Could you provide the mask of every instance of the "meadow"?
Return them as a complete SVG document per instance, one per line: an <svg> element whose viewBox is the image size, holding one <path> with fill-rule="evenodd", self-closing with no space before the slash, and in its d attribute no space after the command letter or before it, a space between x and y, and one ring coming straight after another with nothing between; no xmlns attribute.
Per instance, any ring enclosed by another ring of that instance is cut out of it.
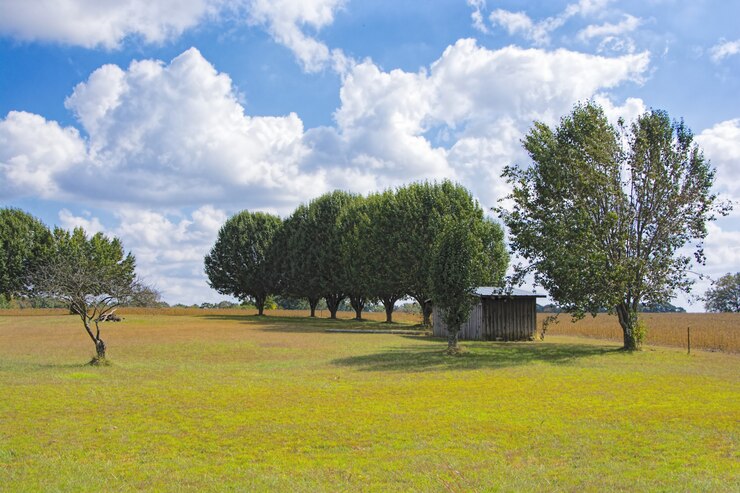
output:
<svg viewBox="0 0 740 493"><path fill-rule="evenodd" d="M183 311L124 311L124 321L104 326L111 367L85 366L94 351L77 318L57 312L37 312L36 316L9 314L0 317L0 491L158 490L162 491L740 491L740 358L737 354L652 346L638 353L624 353L611 341L561 335L551 326L544 341L521 343L463 342L463 356L443 356L444 342L424 336L324 332L328 328L384 328L382 323L280 316L256 317L240 311ZM394 328L413 327L415 318L399 316Z"/></svg>

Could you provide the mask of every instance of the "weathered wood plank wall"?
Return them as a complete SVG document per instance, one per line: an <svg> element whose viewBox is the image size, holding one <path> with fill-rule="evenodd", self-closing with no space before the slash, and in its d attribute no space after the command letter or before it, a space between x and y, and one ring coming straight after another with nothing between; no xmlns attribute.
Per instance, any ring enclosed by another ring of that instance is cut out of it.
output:
<svg viewBox="0 0 740 493"><path fill-rule="evenodd" d="M469 320L461 328L459 339L464 340L501 340L505 341L532 340L536 331L536 299L527 297L515 298L484 298L472 308ZM439 310L434 306L433 313L433 334L437 337L447 337L447 328L442 319Z"/></svg>
<svg viewBox="0 0 740 493"><path fill-rule="evenodd" d="M472 308L469 320L462 326L458 338L461 340L483 340L483 305L479 302ZM447 328L437 307L435 306L432 313L433 327L433 335L437 337L447 337Z"/></svg>
<svg viewBox="0 0 740 493"><path fill-rule="evenodd" d="M503 298L499 299L483 299L483 340L502 340L506 341L527 340L533 338L536 328L536 304L532 298Z"/></svg>

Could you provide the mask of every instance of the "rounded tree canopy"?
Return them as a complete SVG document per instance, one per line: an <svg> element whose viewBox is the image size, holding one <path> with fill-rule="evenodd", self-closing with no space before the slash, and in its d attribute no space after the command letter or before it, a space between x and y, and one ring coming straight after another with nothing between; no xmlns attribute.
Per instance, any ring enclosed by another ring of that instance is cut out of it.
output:
<svg viewBox="0 0 740 493"><path fill-rule="evenodd" d="M52 236L50 231L41 221L29 214L19 209L11 208L2 208L0 212L0 294L8 298L27 293L29 276L48 255L52 244Z"/></svg>

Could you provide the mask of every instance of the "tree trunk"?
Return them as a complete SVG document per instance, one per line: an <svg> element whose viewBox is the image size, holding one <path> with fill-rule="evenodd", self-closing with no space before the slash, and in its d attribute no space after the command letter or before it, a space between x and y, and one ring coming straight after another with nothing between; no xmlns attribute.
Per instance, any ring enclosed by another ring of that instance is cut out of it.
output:
<svg viewBox="0 0 740 493"><path fill-rule="evenodd" d="M433 309L433 305L431 300L426 300L422 306L423 325L427 326L431 326L431 317Z"/></svg>
<svg viewBox="0 0 740 493"><path fill-rule="evenodd" d="M106 359L106 345L102 339L98 339L95 343L96 349L96 357L98 360L102 360Z"/></svg>
<svg viewBox="0 0 740 493"><path fill-rule="evenodd" d="M433 305L431 299L421 296L419 297L415 297L415 299L420 306L423 319L423 326L431 326L431 317Z"/></svg>
<svg viewBox="0 0 740 493"><path fill-rule="evenodd" d="M266 297L264 296L258 296L260 297L255 297L255 304L258 311L258 316L263 316L264 314L264 309L266 301Z"/></svg>
<svg viewBox="0 0 740 493"><path fill-rule="evenodd" d="M316 297L308 297L308 300L310 308L310 317L315 318L315 314L317 305L320 300L320 298Z"/></svg>
<svg viewBox="0 0 740 493"><path fill-rule="evenodd" d="M356 314L355 319L358 320L362 320L362 312L364 308L366 300L363 296L354 296L350 295L350 303Z"/></svg>
<svg viewBox="0 0 740 493"><path fill-rule="evenodd" d="M327 303L327 307L330 312L330 319L336 319L336 316L339 306L346 296L342 294L330 294L325 296L326 301Z"/></svg>
<svg viewBox="0 0 740 493"><path fill-rule="evenodd" d="M458 344L458 339L459 329L454 331L453 331L448 328L448 341L447 354L454 354L459 351Z"/></svg>
<svg viewBox="0 0 740 493"><path fill-rule="evenodd" d="M384 306L386 315L386 323L392 323L393 311L395 303L398 300L395 298L387 298L381 300Z"/></svg>
<svg viewBox="0 0 740 493"><path fill-rule="evenodd" d="M620 325L623 331L623 350L633 351L638 349L637 342L635 335L635 328L638 316L636 310L632 310L629 304L625 303L620 303L616 308L617 313Z"/></svg>

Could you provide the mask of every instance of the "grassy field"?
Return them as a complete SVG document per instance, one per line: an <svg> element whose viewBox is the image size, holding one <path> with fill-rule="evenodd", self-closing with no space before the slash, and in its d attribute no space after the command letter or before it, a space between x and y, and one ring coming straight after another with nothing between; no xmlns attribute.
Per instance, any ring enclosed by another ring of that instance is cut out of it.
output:
<svg viewBox="0 0 740 493"><path fill-rule="evenodd" d="M260 318L228 312L173 315L130 313L124 321L104 328L113 366L98 368L83 366L94 351L76 317L59 315L0 316L0 491L131 491L145 489L164 491L639 491L740 491L740 360L738 355L655 347L632 355L617 351L617 343L549 334L544 343L463 343L467 353L459 357L442 356L444 342L424 337L377 334L325 333L326 328L384 327L376 322L329 321L282 317Z"/></svg>

